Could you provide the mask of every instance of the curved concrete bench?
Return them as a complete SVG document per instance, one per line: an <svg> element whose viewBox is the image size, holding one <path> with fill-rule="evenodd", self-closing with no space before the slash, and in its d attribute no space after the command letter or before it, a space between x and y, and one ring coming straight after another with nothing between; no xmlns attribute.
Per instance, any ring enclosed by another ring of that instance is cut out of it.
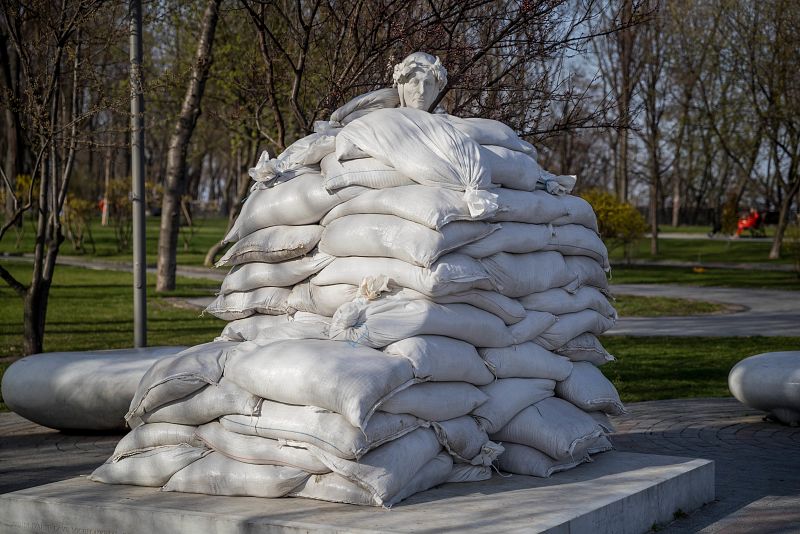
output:
<svg viewBox="0 0 800 534"><path fill-rule="evenodd" d="M769 412L776 419L787 424L800 424L800 351L786 351L761 354L749 357L737 363L729 373L728 382L730 391L741 402L750 407Z"/></svg>
<svg viewBox="0 0 800 534"><path fill-rule="evenodd" d="M64 430L106 430L126 427L124 418L140 380L153 363L163 358L176 354L186 348L181 347L157 347L100 351L43 353L25 357L13 363L3 375L1 388L4 401L9 409L30 420L44 426Z"/></svg>

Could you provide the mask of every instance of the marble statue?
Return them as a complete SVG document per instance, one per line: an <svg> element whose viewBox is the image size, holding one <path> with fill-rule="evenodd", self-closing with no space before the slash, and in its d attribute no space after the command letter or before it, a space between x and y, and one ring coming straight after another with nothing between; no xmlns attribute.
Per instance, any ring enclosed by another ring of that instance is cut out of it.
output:
<svg viewBox="0 0 800 534"><path fill-rule="evenodd" d="M401 107L409 107L427 111L447 82L447 72L440 62L439 58L423 52L414 52L394 67L393 82L398 91Z"/></svg>

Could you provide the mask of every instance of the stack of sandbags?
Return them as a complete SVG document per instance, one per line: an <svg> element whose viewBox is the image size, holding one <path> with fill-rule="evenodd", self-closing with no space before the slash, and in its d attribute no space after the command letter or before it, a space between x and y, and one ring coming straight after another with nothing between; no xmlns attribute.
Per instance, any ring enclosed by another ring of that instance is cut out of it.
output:
<svg viewBox="0 0 800 534"><path fill-rule="evenodd" d="M492 464L508 472L546 476L589 459L589 454L609 449L604 414L623 410L615 390L596 367L611 360L595 336L612 326L616 314L604 296L608 261L590 205L569 193L575 177L557 177L539 168L533 148L499 122L434 115L410 108L380 109L364 114L356 101L336 113L339 128L324 126L273 160L263 157L250 175L257 181L227 241L234 243L218 264L232 267L208 312L230 322L216 342L198 346L154 367L142 381L127 418L135 430L121 442L112 459L93 474L96 481L164 486L165 490L231 495L302 496L349 503L389 506L417 492L445 482L489 479ZM381 95L362 100L368 110Z"/></svg>

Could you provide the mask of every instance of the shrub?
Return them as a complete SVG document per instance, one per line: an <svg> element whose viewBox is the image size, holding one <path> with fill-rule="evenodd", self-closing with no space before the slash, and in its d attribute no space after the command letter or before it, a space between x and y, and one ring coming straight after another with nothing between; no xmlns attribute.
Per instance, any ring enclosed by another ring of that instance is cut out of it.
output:
<svg viewBox="0 0 800 534"><path fill-rule="evenodd" d="M87 237L92 247L92 251L96 252L95 245L91 230L91 220L97 209L97 205L93 201L76 197L70 194L67 197L63 211L62 218L66 231L66 236L70 241L75 251L85 252L84 243Z"/></svg>
<svg viewBox="0 0 800 534"><path fill-rule="evenodd" d="M592 189L580 195L589 202L597 215L599 232L610 251L621 246L626 262L630 261L635 243L644 236L647 229L647 224L644 218L633 205L620 201L612 194L606 191L596 189Z"/></svg>

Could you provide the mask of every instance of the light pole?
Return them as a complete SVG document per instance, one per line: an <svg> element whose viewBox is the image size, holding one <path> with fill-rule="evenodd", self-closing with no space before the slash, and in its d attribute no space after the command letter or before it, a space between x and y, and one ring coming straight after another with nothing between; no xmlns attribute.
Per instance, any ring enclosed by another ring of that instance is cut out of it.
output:
<svg viewBox="0 0 800 534"><path fill-rule="evenodd" d="M145 200L144 177L144 106L141 65L142 51L142 17L141 0L129 0L130 39L131 124L132 213L133 231L133 267L134 347L145 347L147 343L146 304L146 259L145 236Z"/></svg>

